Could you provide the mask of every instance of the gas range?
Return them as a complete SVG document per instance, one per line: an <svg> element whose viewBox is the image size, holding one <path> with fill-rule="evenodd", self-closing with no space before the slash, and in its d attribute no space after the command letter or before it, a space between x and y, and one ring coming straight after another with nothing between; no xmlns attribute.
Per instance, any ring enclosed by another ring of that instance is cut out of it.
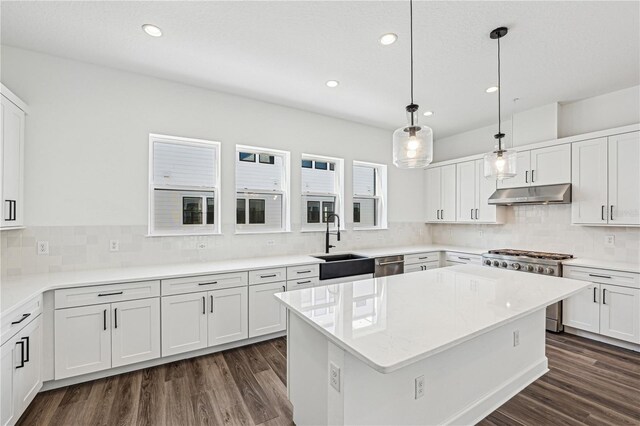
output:
<svg viewBox="0 0 640 426"><path fill-rule="evenodd" d="M573 258L572 255L556 253L550 253L530 251L505 249L499 250L491 250L487 253L483 254L483 265L488 266L533 273L555 276L561 276L562 272L562 261Z"/></svg>

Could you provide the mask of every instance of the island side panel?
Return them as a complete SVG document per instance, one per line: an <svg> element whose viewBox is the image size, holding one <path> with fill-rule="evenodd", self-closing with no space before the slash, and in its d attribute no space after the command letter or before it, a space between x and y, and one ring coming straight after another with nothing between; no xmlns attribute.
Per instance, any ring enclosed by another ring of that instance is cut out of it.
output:
<svg viewBox="0 0 640 426"><path fill-rule="evenodd" d="M388 374L377 372L347 352L344 356L343 379L343 401L344 413L343 424L355 425L420 424L474 424L497 408L529 384L548 371L545 353L545 315L543 309L534 313L427 358ZM415 379L419 376L425 376L425 396L415 400ZM519 330L519 345L514 347L514 330Z"/></svg>

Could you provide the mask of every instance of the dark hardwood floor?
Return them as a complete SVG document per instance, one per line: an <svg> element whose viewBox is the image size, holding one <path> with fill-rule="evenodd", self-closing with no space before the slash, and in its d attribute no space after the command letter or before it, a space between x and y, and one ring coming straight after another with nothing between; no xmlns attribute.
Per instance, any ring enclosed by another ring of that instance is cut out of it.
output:
<svg viewBox="0 0 640 426"><path fill-rule="evenodd" d="M292 408L286 397L286 339L282 338L233 350L137 371L127 374L40 393L20 420L20 425L212 425L292 425ZM528 387L482 421L479 425L640 425L640 354L566 334L557 335L547 334L547 353L551 371Z"/></svg>

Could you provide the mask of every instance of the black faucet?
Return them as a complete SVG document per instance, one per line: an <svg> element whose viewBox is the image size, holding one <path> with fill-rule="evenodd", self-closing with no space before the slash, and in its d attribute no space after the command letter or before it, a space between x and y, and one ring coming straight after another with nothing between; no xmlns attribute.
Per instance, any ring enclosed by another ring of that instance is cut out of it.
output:
<svg viewBox="0 0 640 426"><path fill-rule="evenodd" d="M337 218L337 231L335 235L337 236L337 241L340 241L340 216L334 213L329 213L331 214L327 214L326 219L327 226L326 230L325 241L325 253L329 253L329 249L335 247L334 245L330 245L329 243L330 239L330 234L329 227L330 219L335 218L333 217Z"/></svg>

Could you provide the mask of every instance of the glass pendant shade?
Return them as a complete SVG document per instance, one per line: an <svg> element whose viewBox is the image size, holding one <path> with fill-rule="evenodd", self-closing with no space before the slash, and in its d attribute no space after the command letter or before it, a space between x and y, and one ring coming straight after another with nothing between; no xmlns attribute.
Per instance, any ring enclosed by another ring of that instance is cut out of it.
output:
<svg viewBox="0 0 640 426"><path fill-rule="evenodd" d="M515 177L517 173L516 169L517 159L517 152L512 150L496 150L496 151L484 154L484 174L485 178L488 178L501 180Z"/></svg>
<svg viewBox="0 0 640 426"><path fill-rule="evenodd" d="M402 127L396 130L393 135L393 163L396 167L405 169L414 168L422 168L426 167L432 162L433 156L433 133L432 129L426 126L418 125L417 112L417 107L416 110L407 112L408 118L408 125Z"/></svg>

